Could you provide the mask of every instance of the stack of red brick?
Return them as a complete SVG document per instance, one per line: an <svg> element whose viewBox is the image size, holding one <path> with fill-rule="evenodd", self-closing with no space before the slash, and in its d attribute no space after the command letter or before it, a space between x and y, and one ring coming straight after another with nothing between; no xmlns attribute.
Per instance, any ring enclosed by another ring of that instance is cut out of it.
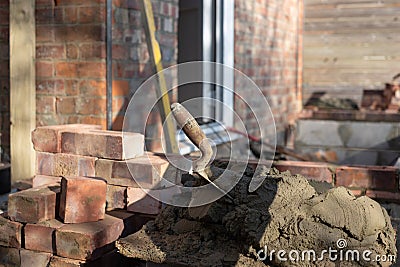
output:
<svg viewBox="0 0 400 267"><path fill-rule="evenodd" d="M169 165L167 160L151 155L144 155L144 136L134 133L126 134L123 140L121 132L105 131L94 125L61 125L55 126L38 127L32 134L32 139L37 155L37 174L33 180L33 187L10 195L9 200L8 213L0 216L0 262L8 266L80 266L84 265L101 266L115 254L114 243L120 236L125 236L137 230L148 218L145 214L157 214L161 206L160 202L146 195L131 176L129 169L134 171L136 180L147 182L149 186L156 186L159 178ZM129 142L129 150L122 145L124 141Z"/></svg>

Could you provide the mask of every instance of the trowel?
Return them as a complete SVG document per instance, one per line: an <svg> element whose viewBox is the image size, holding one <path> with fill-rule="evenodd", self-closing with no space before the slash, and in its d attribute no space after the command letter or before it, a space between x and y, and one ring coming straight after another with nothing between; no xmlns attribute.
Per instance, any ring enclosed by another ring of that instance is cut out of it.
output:
<svg viewBox="0 0 400 267"><path fill-rule="evenodd" d="M233 200L224 190L213 182L210 178L211 174L210 167L213 155L213 150L210 142L207 138L197 122L194 118L188 111L185 107L178 103L173 103L171 106L171 110L174 117L178 125L183 131L193 144L199 149L201 153L201 157L193 162L190 174L195 173L206 180L218 190L228 197ZM204 216L208 209L210 205L205 205L189 209L191 216L200 218Z"/></svg>

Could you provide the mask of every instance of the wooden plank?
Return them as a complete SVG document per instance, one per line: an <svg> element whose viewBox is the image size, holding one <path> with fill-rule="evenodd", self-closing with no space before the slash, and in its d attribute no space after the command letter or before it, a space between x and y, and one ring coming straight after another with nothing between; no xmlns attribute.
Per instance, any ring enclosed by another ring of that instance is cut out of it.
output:
<svg viewBox="0 0 400 267"><path fill-rule="evenodd" d="M352 5L357 4L362 5L360 4L368 5L372 5L393 4L399 4L398 0L387 0L383 1L379 0L348 0L350 1L342 0L305 0L304 2L307 9L308 7L318 5L316 6L337 5L343 5L341 6L348 5Z"/></svg>
<svg viewBox="0 0 400 267"><path fill-rule="evenodd" d="M11 172L12 180L27 179L33 177L35 170L35 160L33 146L31 142L31 131L35 128L36 124L35 81L35 14L34 10L35 4L35 0L11 0L10 3L10 115L11 125L10 132L11 154Z"/></svg>
<svg viewBox="0 0 400 267"><path fill-rule="evenodd" d="M307 48L310 46L314 46L318 47L322 45L334 45L349 44L354 45L365 44L381 46L384 45L390 46L394 43L400 42L400 35L394 34L393 35L393 31L389 32L379 31L380 32L358 33L360 32L344 33L322 34L312 34L308 31L304 36L304 44Z"/></svg>
<svg viewBox="0 0 400 267"><path fill-rule="evenodd" d="M304 57L326 56L347 57L347 56L354 57L382 57L382 60L384 56L391 59L397 59L400 55L400 49L397 48L395 44L391 45L388 44L380 46L375 45L371 46L365 46L361 45L357 46L342 44L344 45L326 46L308 46L304 51Z"/></svg>
<svg viewBox="0 0 400 267"><path fill-rule="evenodd" d="M392 70L397 69L400 64L400 58L397 60L372 60L349 58L338 57L338 58L334 57L326 58L309 58L308 56L303 64L304 69L311 68L333 68L337 69L350 68L362 70L363 69L369 69L373 68L384 69ZM400 68L398 71L400 72Z"/></svg>
<svg viewBox="0 0 400 267"><path fill-rule="evenodd" d="M398 14L400 11L400 7L387 6L383 6L378 8L366 8L348 9L336 8L338 7L330 8L322 8L308 9L305 15L305 19L318 18L329 18L352 17L363 17L380 16L384 16Z"/></svg>

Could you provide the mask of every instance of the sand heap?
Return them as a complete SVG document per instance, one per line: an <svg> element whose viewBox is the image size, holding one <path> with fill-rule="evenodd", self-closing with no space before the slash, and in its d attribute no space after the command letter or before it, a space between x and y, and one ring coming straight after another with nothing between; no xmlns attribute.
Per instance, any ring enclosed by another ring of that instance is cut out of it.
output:
<svg viewBox="0 0 400 267"><path fill-rule="evenodd" d="M201 219L194 219L190 216L187 208L169 207L165 208L155 221L147 224L138 232L117 242L117 246L122 254L147 261L183 266L390 266L391 262L374 262L375 255L396 255L395 234L386 211L375 201L365 196L357 198L344 187L327 189L319 195L316 190L303 176L280 173L273 168L263 183L253 194L247 191L251 178L251 170L247 169L241 180L230 193L234 200L224 197L213 203L206 216ZM335 257L343 260L334 262ZM278 250L283 250L279 257Z"/></svg>

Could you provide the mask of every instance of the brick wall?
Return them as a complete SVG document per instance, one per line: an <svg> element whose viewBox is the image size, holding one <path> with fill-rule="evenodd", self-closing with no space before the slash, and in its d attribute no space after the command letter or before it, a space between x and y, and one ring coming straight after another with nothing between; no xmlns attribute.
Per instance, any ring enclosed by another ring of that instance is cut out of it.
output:
<svg viewBox="0 0 400 267"><path fill-rule="evenodd" d="M36 66L37 126L73 123L82 123L97 124L106 127L106 0L36 0ZM112 52L113 56L113 129L118 130L122 128L123 116L130 97L145 79L153 74L149 59L140 12L139 0L113 0L113 26L112 30L113 42ZM0 0L0 118L1 146L2 159L9 160L9 22L9 1ZM152 0L157 31L156 35L162 51L164 67L177 63L177 32L178 0ZM159 136L160 129L158 116L153 113L150 122L149 128L152 136Z"/></svg>
<svg viewBox="0 0 400 267"><path fill-rule="evenodd" d="M78 1L61 0L57 1L49 0L36 0L36 78L37 100L37 126L71 123L88 123L99 124L105 127L106 109L106 88L105 77L106 73L105 56L105 2L96 0Z"/></svg>
<svg viewBox="0 0 400 267"><path fill-rule="evenodd" d="M9 101L9 87L10 89L9 74L9 1L0 1L0 130L1 136L0 140L1 150L1 160L9 160L9 138L10 124Z"/></svg>
<svg viewBox="0 0 400 267"><path fill-rule="evenodd" d="M114 1L113 47L113 75L114 79L113 86L113 111L114 121L113 128L117 130L122 129L123 116L130 98L141 84L141 83L154 74L153 68L149 56L146 42L146 38L141 18L140 5L138 0L126 0L124 1ZM152 0L152 7L154 15L156 29L156 37L159 43L163 59L163 64L164 68L176 64L177 60L177 30L178 8L178 0ZM161 144L159 138L161 129L160 118L157 111L150 115L146 130L146 137L148 148L155 148ZM149 92L140 102L141 105L148 105L152 99L150 95L155 92ZM139 121L144 114L137 114Z"/></svg>
<svg viewBox="0 0 400 267"><path fill-rule="evenodd" d="M283 142L284 132L288 122L293 121L300 107L298 81L298 51L302 51L298 47L300 18L302 10L301 1L293 0L275 0L271 1L263 0L255 1L235 0L235 67L251 78L262 91L267 98L274 116L278 134L278 141ZM244 119L250 133L257 134L255 118L251 114L242 101L235 99L235 109L243 120ZM260 101L253 98L250 104L253 108L261 108ZM237 92L242 95L246 95L246 88L236 87Z"/></svg>

